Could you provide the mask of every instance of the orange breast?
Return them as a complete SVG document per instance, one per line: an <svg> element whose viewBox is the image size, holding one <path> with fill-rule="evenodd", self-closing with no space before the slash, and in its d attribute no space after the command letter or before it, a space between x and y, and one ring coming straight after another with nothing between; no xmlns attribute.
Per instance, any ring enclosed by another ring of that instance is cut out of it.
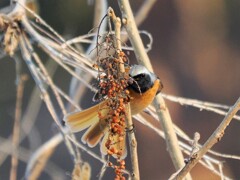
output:
<svg viewBox="0 0 240 180"><path fill-rule="evenodd" d="M142 94L140 94L132 90L130 90L130 94L132 98L130 102L131 110L132 115L139 113L144 110L147 106L151 104L155 96L161 85L160 86L160 81L158 78L154 83L153 87L148 90Z"/></svg>

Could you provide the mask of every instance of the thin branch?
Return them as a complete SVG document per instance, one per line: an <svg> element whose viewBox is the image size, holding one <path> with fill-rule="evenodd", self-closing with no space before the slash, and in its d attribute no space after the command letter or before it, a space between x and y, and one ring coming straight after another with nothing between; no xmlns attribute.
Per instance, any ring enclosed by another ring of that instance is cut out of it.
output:
<svg viewBox="0 0 240 180"><path fill-rule="evenodd" d="M135 17L135 20L136 24L140 24L145 20L152 8L156 2L158 0L145 0L145 1L137 13Z"/></svg>
<svg viewBox="0 0 240 180"><path fill-rule="evenodd" d="M17 72L18 75L17 80L17 96L15 112L15 120L14 122L12 142L13 146L13 152L11 160L11 164L10 177L11 180L16 180L17 178L18 157L18 147L19 143L20 127L20 122L22 111L22 100L24 89L24 84L27 79L27 76L25 75L19 74L22 72ZM16 67L18 63L19 62L16 62Z"/></svg>
<svg viewBox="0 0 240 180"><path fill-rule="evenodd" d="M23 35L25 41L27 45L27 47L31 53L32 56L35 61L39 67L43 74L44 79L45 78L53 92L56 98L59 105L64 116L67 114L65 109L64 104L57 90L55 89L53 81L49 75L48 71L47 71L42 62L40 58L35 52L31 44L28 39L27 39L25 35Z"/></svg>
<svg viewBox="0 0 240 180"><path fill-rule="evenodd" d="M75 44L77 43L81 43L92 44L96 42L96 41L88 39L89 38L90 38L97 35L97 33L91 33L83 35L82 35L71 39L65 42L69 45ZM152 49L153 39L152 35L148 32L144 30L139 30L139 34L146 35L149 39L149 43L147 44L146 45L145 51L148 52ZM127 50L132 51L135 49L132 47L130 47L124 44L124 41L127 37L127 32L123 31L121 31L121 42L123 43L122 48L123 50ZM109 32L105 31L107 32L102 32L102 34L106 34ZM62 46L65 47L64 43ZM110 32L113 33L114 35L114 32ZM93 50L92 48L91 50Z"/></svg>
<svg viewBox="0 0 240 180"><path fill-rule="evenodd" d="M45 173L49 175L51 179L56 180L61 180L66 179L65 176L64 170L63 169L59 167L55 164L53 162L49 161L44 170ZM18 147L19 152L19 156L18 157L19 161L20 161L27 164L29 159L30 159L30 156L33 152L21 146ZM7 156L11 155L11 151L8 150L12 148L12 144L7 139L0 137L0 141L3 142L1 141L8 142L4 145L6 146L0 146L0 151L1 155Z"/></svg>
<svg viewBox="0 0 240 180"><path fill-rule="evenodd" d="M182 105L186 105L198 108L201 110L204 110L212 112L218 114L226 116L227 114L227 112L220 109L225 109L227 110L231 107L223 104L221 104L215 103L203 101L198 100L194 99L179 97L171 95L166 94L162 94L162 95L164 98L173 102L176 102ZM240 120L240 116L236 115L235 114L234 119L235 119L239 121Z"/></svg>
<svg viewBox="0 0 240 180"><path fill-rule="evenodd" d="M95 28L97 27L100 34L105 31L107 27L107 23L105 21L101 23L101 27L99 27L98 27L102 19L105 15L107 11L108 5L108 4L107 0L97 0L99 1L95 1L95 9L94 13L93 28ZM93 49L97 46L96 42L99 34L95 34L95 35L93 39L93 43L88 48L86 52L86 54L89 54L92 50ZM91 57L95 57L96 54L92 54L94 55L91 55Z"/></svg>
<svg viewBox="0 0 240 180"><path fill-rule="evenodd" d="M231 107L226 116L223 120L222 122L214 132L209 138L199 151L197 152L196 153L186 165L178 174L175 178L180 179L184 178L187 173L191 171L191 170L198 162L203 156L205 154L206 154L209 149L212 148L213 145L220 141L224 134L224 132L226 128L230 123L234 116L240 109L240 97L232 107Z"/></svg>
<svg viewBox="0 0 240 180"><path fill-rule="evenodd" d="M26 0L13 0L11 1L15 3L15 7L14 8L9 14L11 16L13 16L21 14L21 15L25 14L25 9L19 4L26 4Z"/></svg>
<svg viewBox="0 0 240 180"><path fill-rule="evenodd" d="M180 97L167 94L163 93L161 93L163 97L164 98L173 102L176 102L182 105L189 105L194 106L196 104L198 105L202 105L204 107L211 107L225 109L229 110L230 106L222 104L209 102L205 101L203 101L195 99Z"/></svg>
<svg viewBox="0 0 240 180"><path fill-rule="evenodd" d="M33 90L32 94L29 97L29 101L25 112L22 118L21 129L22 127L22 132L20 135L19 143L20 143L27 137L34 126L37 118L36 118L39 112L40 108L42 104L41 98L39 96L39 91L37 87L36 86ZM52 77L56 70L56 64L51 61L49 61L46 65L46 66L48 70L51 69L50 74ZM1 147L5 147L9 142L12 138L12 136L9 136L7 141L0 141L1 142L0 145ZM7 157L8 156L3 155L1 156L0 157L0 167L1 165Z"/></svg>
<svg viewBox="0 0 240 180"><path fill-rule="evenodd" d="M47 162L50 156L51 156L55 149L63 139L61 134L56 135L58 136L54 136L54 138L52 138L44 144L32 155L27 165L25 176L26 179L32 179L30 180L38 179L39 176L42 171L46 165Z"/></svg>
<svg viewBox="0 0 240 180"><path fill-rule="evenodd" d="M233 155L229 154L225 154L221 153L211 150L209 150L208 153L219 157L231 159L240 160L240 156ZM177 126L174 123L174 129L178 136L184 140L188 142L192 141L192 139L182 130ZM155 108L153 106L149 106L147 109L147 113L152 116L155 120L158 120L158 117L156 113L155 112ZM182 147L183 145L183 144L180 140L179 143ZM197 145L200 147L202 147L202 145L200 144ZM186 147L185 145L184 147ZM154 128L153 129L154 131Z"/></svg>
<svg viewBox="0 0 240 180"><path fill-rule="evenodd" d="M137 141L134 133L133 131L128 134L129 139L129 143L131 159L132 168L133 170L132 177L134 180L138 180L140 179L139 166L138 162L137 145ZM111 17L114 23L115 31L115 39L114 43L117 51L118 53L121 51L122 51L120 37L121 26L121 22L120 18L116 17L116 16L112 8L109 8L108 12L108 16ZM130 105L129 103L126 107L127 111L126 125L128 129L131 129L133 124L131 113ZM121 59L123 58L119 58L120 60L119 68L121 73L125 73L125 69L123 60Z"/></svg>
<svg viewBox="0 0 240 180"><path fill-rule="evenodd" d="M129 139L129 144L131 157L131 161L133 170L133 173L131 174L134 180L138 180L140 179L139 164L138 159L137 146L137 142L134 131L130 131L128 135ZM127 128L130 129L132 128L133 124L131 113L130 107L129 105L127 111L128 109L127 124Z"/></svg>
<svg viewBox="0 0 240 180"><path fill-rule="evenodd" d="M169 112L165 103L162 97L160 95L156 97L154 101L155 107L162 125L166 136L166 141L169 152L174 165L176 169L181 169L184 165L184 159L179 146L178 143L177 137L174 131L173 125ZM129 36L130 41L134 48L135 54L139 63L144 65L146 67L151 71L153 71L153 69L149 58L147 54L144 49L143 43L139 35L137 27L135 23L132 11L130 5L129 0L118 0L118 3L121 10L123 19L122 20L125 26ZM190 175L189 177L188 175L187 179L191 179Z"/></svg>
<svg viewBox="0 0 240 180"><path fill-rule="evenodd" d="M59 119L49 96L49 95L44 86L44 84L41 79L41 78L36 70L37 69L32 61L32 57L27 48L22 37L21 36L20 45L21 43L21 48L24 60L25 60L34 79L41 92L42 97L47 107L47 108L56 124L57 124L60 131L63 135L65 137L64 130ZM67 148L68 148L70 154L71 154L74 161L75 162L79 160L78 150L76 153L72 147L71 143L65 138L65 143Z"/></svg>
<svg viewBox="0 0 240 180"><path fill-rule="evenodd" d="M107 11L108 4L107 0L99 0L95 1L94 23L94 27L93 28L97 27L100 23L103 16L104 17ZM71 80L69 93L71 98L73 98L78 103L81 96L81 94L85 91L86 87L86 86L78 81L77 81L76 77L73 77ZM96 51L92 51L97 45L96 40L97 42L98 36L96 33L93 39L93 42L88 48L85 53L87 55L92 59L91 62L96 58ZM84 73L82 69L75 69L76 74L83 77L88 82L92 81L92 77L88 75L90 74ZM99 28L99 33L102 34L102 32L106 31L107 25L106 21L103 21L103 22Z"/></svg>
<svg viewBox="0 0 240 180"><path fill-rule="evenodd" d="M30 53L27 48L21 36L20 45L23 57L26 62L27 66L28 64L29 69L32 74L32 76L34 79L41 92L43 100L44 100L53 118L61 131L63 130L60 121L58 119L57 113L55 111L52 104L48 93L45 88L44 84L41 79L38 73L37 72L37 68L36 68L34 63L32 62L32 58Z"/></svg>
<svg viewBox="0 0 240 180"><path fill-rule="evenodd" d="M92 86L90 85L88 81L87 81L83 78L81 77L69 67L62 62L63 61L59 59L61 58L56 56L59 54L56 54L52 53L49 49L42 45L41 46L46 53L49 54L50 57L54 60L62 67L71 75L80 81L87 87L92 90L93 90ZM86 74L85 71L84 73Z"/></svg>
<svg viewBox="0 0 240 180"><path fill-rule="evenodd" d="M218 165L222 163L222 162L213 158L208 155L205 154L203 157L203 160L200 160L200 163L205 167L211 171L215 174L219 176L221 176L221 173L211 164L215 164ZM142 115L138 114L139 115L135 115L134 118L141 123L152 130L158 135L162 138L165 139L165 135L163 131L158 128L146 120ZM188 145L180 141L179 140L179 144L184 154L190 155L192 149L193 148ZM226 180L230 180L231 179L226 176L224 176ZM178 173L174 173L171 177L177 174ZM179 169L179 173L180 171L182 169ZM206 161L207 163L204 162Z"/></svg>
<svg viewBox="0 0 240 180"><path fill-rule="evenodd" d="M21 20L22 24L26 29L27 32L42 46L49 51L54 54L56 54L63 59L67 57L72 57L74 60L84 64L87 67L92 67L92 65L89 58L83 54L81 54L76 50L70 46L68 44L65 48L60 45L62 44L59 44L47 38L42 36L34 29L25 16L23 16ZM64 44L66 44L65 42L64 40Z"/></svg>
<svg viewBox="0 0 240 180"><path fill-rule="evenodd" d="M92 157L99 161L100 162L105 165L108 164L109 161L108 161L103 158L102 158L98 155L93 152L85 146L80 143L74 139L69 136L66 137L79 148L84 151ZM130 177L130 173L126 170L122 171L126 174L128 174Z"/></svg>
<svg viewBox="0 0 240 180"><path fill-rule="evenodd" d="M62 38L60 34L59 34L49 25L37 14L29 8L26 6L25 5L25 1L27 0L17 0L16 2L18 7L22 7L20 8L23 9L29 13L34 17L36 18L37 22L44 26L60 40L63 42L65 42L64 38Z"/></svg>

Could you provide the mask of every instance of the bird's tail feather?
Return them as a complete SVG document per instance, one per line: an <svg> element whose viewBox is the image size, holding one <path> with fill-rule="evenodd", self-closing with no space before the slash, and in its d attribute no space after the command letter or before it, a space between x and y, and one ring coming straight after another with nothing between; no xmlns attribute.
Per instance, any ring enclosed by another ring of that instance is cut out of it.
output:
<svg viewBox="0 0 240 180"><path fill-rule="evenodd" d="M104 102L101 103L96 105L92 107L85 110L79 112L75 112L71 113L64 117L64 120L66 124L71 130L73 132L77 132L81 131L98 122L99 121L98 112L105 113L107 113L105 109L104 108L106 103Z"/></svg>
<svg viewBox="0 0 240 180"><path fill-rule="evenodd" d="M90 146L88 147L93 147L97 145L97 144L106 133L108 129L107 127L108 125L107 121L103 120L101 120L99 121L94 124L92 124L92 125L85 133L82 137L82 140L83 142L88 144Z"/></svg>
<svg viewBox="0 0 240 180"><path fill-rule="evenodd" d="M89 147L93 147L97 145L103 137L103 139L101 145L101 152L106 155L107 153L107 149L105 145L105 144L109 138L110 133L108 128L109 124L107 120L107 115L109 111L108 107L106 106L106 102L102 102L102 103L96 105L90 108L83 111L71 113L66 116L65 116L64 120L66 124L71 130L73 132L78 132L88 128L88 129L84 134L82 137L82 142L87 143ZM117 134L113 134L115 135L111 135L111 141L115 143L110 146L114 147L117 151L122 153L122 158L126 156L125 140L125 136L120 138L121 137ZM102 118L100 119L98 114L100 112Z"/></svg>

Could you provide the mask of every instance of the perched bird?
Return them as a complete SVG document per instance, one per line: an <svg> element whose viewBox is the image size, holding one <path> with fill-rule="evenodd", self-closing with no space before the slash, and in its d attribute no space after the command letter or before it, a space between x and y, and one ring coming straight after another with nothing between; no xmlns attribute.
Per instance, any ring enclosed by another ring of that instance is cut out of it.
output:
<svg viewBox="0 0 240 180"><path fill-rule="evenodd" d="M78 132L88 128L88 129L82 137L82 141L92 147L96 146L100 140L104 137L102 141L101 148L102 153L106 154L106 148L103 143L107 141L108 133L108 122L103 118L99 119L98 112L101 111L102 117L107 116L109 109L106 105L106 99L96 105L85 110L79 112L75 112L71 113L64 117L65 124L71 129L72 132ZM163 86L160 80L155 74L148 71L146 67L141 65L135 65L130 68L129 73L130 78L132 79L132 83L129 83L128 88L130 97L131 97L130 101L130 105L132 116L139 113L152 103L153 100L157 93L159 93L163 87ZM123 145L121 145L121 148L124 148Z"/></svg>

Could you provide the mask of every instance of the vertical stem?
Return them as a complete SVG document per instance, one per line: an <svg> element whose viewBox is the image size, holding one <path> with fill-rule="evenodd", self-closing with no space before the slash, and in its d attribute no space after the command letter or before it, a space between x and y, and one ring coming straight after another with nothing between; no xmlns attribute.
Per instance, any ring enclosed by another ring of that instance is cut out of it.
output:
<svg viewBox="0 0 240 180"><path fill-rule="evenodd" d="M138 180L140 179L139 170L138 158L137 149L137 143L135 135L133 131L129 131L131 132L128 134L130 150L131 159L133 174L132 172L132 177L134 180ZM116 17L114 12L112 8L109 8L109 12L108 13L109 15L113 20L115 28L115 36L116 38L114 44L115 42L115 46L118 52L116 53L122 52L120 36L121 26L121 20L117 17ZM126 106L127 114L126 123L127 129L131 129L133 125L132 117L131 112L130 104L127 104ZM125 70L124 63L120 56L119 55L120 62L119 66L120 70L121 73L125 73Z"/></svg>
<svg viewBox="0 0 240 180"><path fill-rule="evenodd" d="M150 60L148 56L145 51L145 49L137 28L133 14L128 0L118 0L118 3L122 13L122 21L125 27L132 45L134 49L135 55L139 63L144 65L145 66L151 71L153 71L152 64L151 66Z"/></svg>
<svg viewBox="0 0 240 180"><path fill-rule="evenodd" d="M130 133L128 135L130 147L130 151L132 167L133 170L132 177L134 180L138 180L140 179L139 166L137 150L137 143L135 135L136 134L132 131L130 131ZM133 123L131 113L130 106L128 104L128 110L127 123L126 121L127 125L127 129L129 129L133 127Z"/></svg>
<svg viewBox="0 0 240 180"><path fill-rule="evenodd" d="M26 75L22 75L18 74L17 81L17 95L15 113L15 118L13 130L13 137L12 141L13 149L11 161L10 180L15 180L17 179L17 175L18 157L18 150L20 131L20 121L22 112L21 107L22 109L22 99L24 88L24 82L26 81L27 77ZM18 66L17 64L16 66Z"/></svg>
<svg viewBox="0 0 240 180"><path fill-rule="evenodd" d="M177 137L173 127L173 125L169 112L165 103L165 102L161 96L157 96L154 101L155 107L157 111L160 120L166 137L166 141L167 147L173 163L176 169L177 170L181 168L185 165L183 156L179 146ZM142 64L146 67L151 71L153 72L153 69L149 58L147 54L143 45L143 43L139 34L130 5L129 0L118 0L118 3L122 13L123 22L126 28L130 41L133 46L136 57L139 63ZM191 177L187 175L187 179L191 179Z"/></svg>
<svg viewBox="0 0 240 180"><path fill-rule="evenodd" d="M162 126L164 130L166 145L167 143L167 149L169 153L176 170L180 169L181 168L185 165L184 162L183 156L179 147L178 140L176 134L174 130L173 125L169 111L162 97L161 96L157 96L154 101L154 105L156 109L156 111Z"/></svg>

